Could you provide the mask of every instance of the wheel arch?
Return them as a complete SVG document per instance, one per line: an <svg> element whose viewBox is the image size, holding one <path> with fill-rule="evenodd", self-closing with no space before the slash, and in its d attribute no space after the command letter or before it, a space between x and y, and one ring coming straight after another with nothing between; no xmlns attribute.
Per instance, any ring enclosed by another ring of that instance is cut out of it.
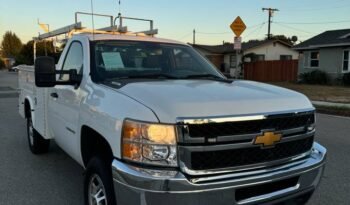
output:
<svg viewBox="0 0 350 205"><path fill-rule="evenodd" d="M93 157L97 156L101 158L106 162L111 164L114 157L112 149L109 143L105 137L97 131L94 129L86 125L81 126L80 147L81 156L84 167L86 167L88 163Z"/></svg>
<svg viewBox="0 0 350 205"><path fill-rule="evenodd" d="M34 112L33 107L33 103L31 99L32 98L26 97L25 96L24 103L24 115L27 120L30 116L31 117L34 124L35 121L35 116L33 110Z"/></svg>

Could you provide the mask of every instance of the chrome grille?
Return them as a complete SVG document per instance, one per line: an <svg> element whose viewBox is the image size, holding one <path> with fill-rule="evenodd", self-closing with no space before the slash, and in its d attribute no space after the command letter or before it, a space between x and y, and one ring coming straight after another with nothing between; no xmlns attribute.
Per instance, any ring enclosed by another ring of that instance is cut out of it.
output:
<svg viewBox="0 0 350 205"><path fill-rule="evenodd" d="M179 146L180 160L185 167L185 170L201 170L199 171L211 170L234 169L238 167L254 167L254 165L268 164L272 162L280 161L308 153L312 149L314 134L314 130L308 130L307 128L315 123L315 118L314 111L309 111L305 112L297 112L280 114L266 115L263 118L243 121L220 122L208 123L194 123L192 124L179 122L178 128L179 136ZM281 132L283 136L281 141L272 148L265 149L253 144L254 139L267 130Z"/></svg>

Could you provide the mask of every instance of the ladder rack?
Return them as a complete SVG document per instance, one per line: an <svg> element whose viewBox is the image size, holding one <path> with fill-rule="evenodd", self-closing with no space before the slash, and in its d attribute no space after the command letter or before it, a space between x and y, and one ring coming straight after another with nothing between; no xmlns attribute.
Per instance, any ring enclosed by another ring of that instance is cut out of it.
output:
<svg viewBox="0 0 350 205"><path fill-rule="evenodd" d="M129 35L141 35L152 36L158 34L158 29L153 29L153 20L137 18L129 17L123 17L120 13L115 17L111 15L100 14L81 12L75 12L75 23L49 32L43 34L39 34L38 36L33 38L34 42L34 47L33 45L34 53L34 62L36 58L36 46L37 42L48 39L57 38L58 36L65 35L64 42L73 36L71 35L84 33L85 34L109 34L116 35L116 34L120 35L124 34ZM90 29L83 27L82 22L79 22L79 15L84 15L104 17L109 18L110 26L98 29ZM123 25L123 20L128 20L145 21L150 23L150 29L146 31L133 32L129 32L127 27ZM119 26L115 24L119 18Z"/></svg>
<svg viewBox="0 0 350 205"><path fill-rule="evenodd" d="M32 38L36 41L39 41L59 36L65 34L69 38L76 33L81 33L102 34L126 34L124 33L133 34L143 34L149 36L153 36L158 34L158 29L153 29L153 20L121 16L121 13L116 17L109 15L81 12L75 12L75 23L49 32L42 34L38 34L40 36ZM79 22L78 19L79 15L88 15L93 16L106 17L110 19L110 26L98 29L88 29L82 25L82 22ZM123 20L128 20L145 21L150 23L150 29L146 31L133 32L129 32L126 26L123 26ZM117 19L119 19L119 26L115 24Z"/></svg>

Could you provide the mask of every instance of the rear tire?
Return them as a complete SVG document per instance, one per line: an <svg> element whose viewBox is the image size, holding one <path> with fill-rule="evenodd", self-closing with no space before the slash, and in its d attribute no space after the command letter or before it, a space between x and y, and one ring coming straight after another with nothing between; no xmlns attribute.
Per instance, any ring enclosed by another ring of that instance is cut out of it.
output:
<svg viewBox="0 0 350 205"><path fill-rule="evenodd" d="M116 205L115 193L114 193L112 173L111 169L111 165L107 164L98 157L93 157L89 162L86 169L84 181L84 197L85 205Z"/></svg>
<svg viewBox="0 0 350 205"><path fill-rule="evenodd" d="M38 155L36 154L40 154L47 153L49 149L50 141L45 139L34 129L31 116L30 118L29 116L27 119L27 135L29 147L32 153Z"/></svg>

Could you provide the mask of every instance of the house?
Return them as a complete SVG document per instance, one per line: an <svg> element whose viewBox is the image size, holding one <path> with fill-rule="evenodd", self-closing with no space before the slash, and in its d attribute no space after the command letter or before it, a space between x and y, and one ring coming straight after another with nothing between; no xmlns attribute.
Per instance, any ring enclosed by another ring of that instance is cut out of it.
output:
<svg viewBox="0 0 350 205"><path fill-rule="evenodd" d="M341 78L344 73L350 72L350 29L343 29L341 30L333 30L324 32L295 46L294 49L300 53L299 58L299 74L309 72L313 70L318 69L327 72L333 80Z"/></svg>
<svg viewBox="0 0 350 205"><path fill-rule="evenodd" d="M280 40L254 40L252 41L242 43L242 50L238 54L238 59L237 56L237 52L234 48L233 43L224 43L221 45L200 45L196 44L192 45L197 51L207 58L219 69L225 73L229 73L233 77L238 77L242 74L241 70L243 57L245 62L257 61L274 60L285 60L298 59L298 52L290 48L293 46Z"/></svg>

